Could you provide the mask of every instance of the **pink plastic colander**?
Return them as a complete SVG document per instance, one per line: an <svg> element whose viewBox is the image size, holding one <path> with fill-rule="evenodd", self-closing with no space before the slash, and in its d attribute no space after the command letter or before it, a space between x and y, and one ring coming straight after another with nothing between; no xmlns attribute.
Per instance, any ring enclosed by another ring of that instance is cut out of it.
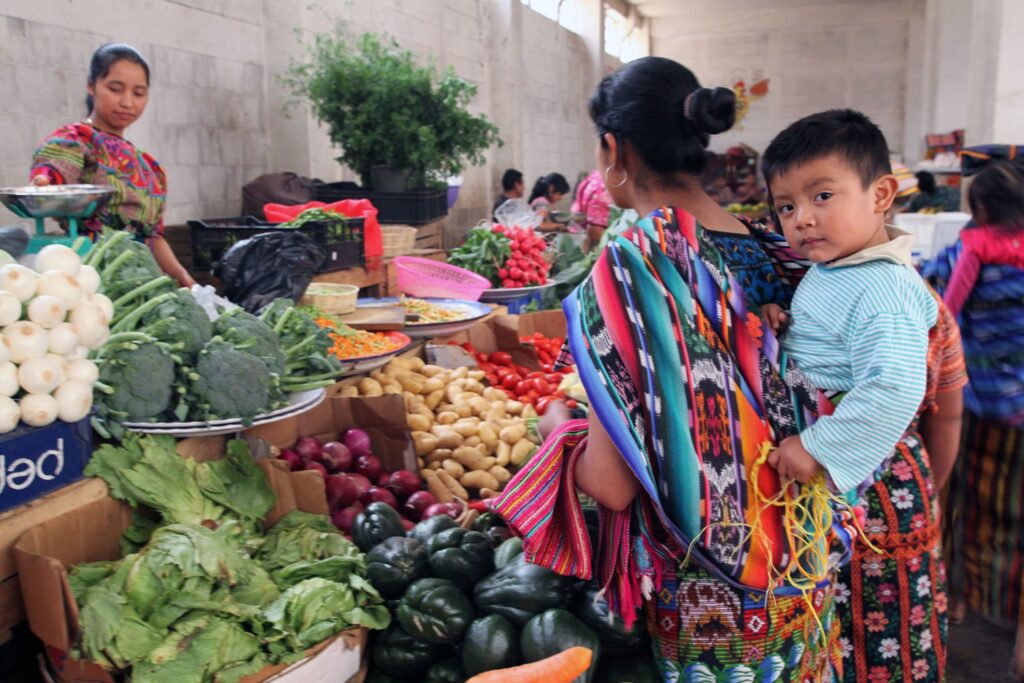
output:
<svg viewBox="0 0 1024 683"><path fill-rule="evenodd" d="M490 281L468 270L453 266L443 262L410 256L400 256L392 259L397 271L397 283L400 290L405 294L416 297L445 298L473 301L478 301L484 290L491 287Z"/></svg>

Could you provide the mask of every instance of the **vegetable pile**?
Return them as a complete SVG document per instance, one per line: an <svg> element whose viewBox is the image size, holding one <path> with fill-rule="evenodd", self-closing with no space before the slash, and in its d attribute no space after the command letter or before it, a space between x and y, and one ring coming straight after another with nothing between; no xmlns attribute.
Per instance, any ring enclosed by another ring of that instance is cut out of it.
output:
<svg viewBox="0 0 1024 683"><path fill-rule="evenodd" d="M593 683L653 682L656 678L643 622L638 620L630 630L609 609L595 583L585 583L526 562L519 538L498 542L479 525L466 529L443 515L426 519L404 534L395 512L386 506L358 517L356 541L367 550L368 578L387 601L393 617L390 628L374 635L368 683L462 682L467 680L504 681L512 679L485 675L522 664L546 663L507 672L521 675L517 680L578 681ZM565 651L581 647L591 651L591 657L570 656L547 661ZM560 662L568 667L570 660L576 668L572 677L561 677Z"/></svg>
<svg viewBox="0 0 1024 683"><path fill-rule="evenodd" d="M99 291L100 277L96 270L83 264L76 251L64 245L48 245L37 254L35 270L11 262L0 267L0 325L3 329L0 346L0 433L11 432L21 422L32 427L42 427L57 421L74 422L84 419L93 407L93 386L99 375L96 365L86 358L89 351L103 345L109 334L108 325L113 312L112 302Z"/></svg>
<svg viewBox="0 0 1024 683"><path fill-rule="evenodd" d="M497 225L491 228L481 227L470 230L465 243L448 254L448 263L473 271L490 280L495 287L510 288L520 288L546 284L551 265L544 257L546 242L531 229Z"/></svg>
<svg viewBox="0 0 1024 683"><path fill-rule="evenodd" d="M149 249L121 230L104 235L87 256L86 263L100 273L100 292L112 301L111 335L95 354L100 379L95 397L97 405L94 427L102 436L121 435L123 422L207 421L221 419L240 419L247 424L256 416L288 403L286 393L332 385L341 367L330 353L332 341L309 316L285 300L273 301L260 318L238 308L221 311L214 322L188 290L178 289L171 278L162 275Z"/></svg>
<svg viewBox="0 0 1024 683"><path fill-rule="evenodd" d="M511 470L524 464L534 452L539 441L533 426L537 414L533 408L522 402L509 399L502 390L483 386L484 372L463 367L453 370L425 364L420 358L394 358L384 369L343 388L341 396L377 396L389 393L403 394L421 475L439 503L448 503L473 497L484 499L496 495L512 477Z"/></svg>
<svg viewBox="0 0 1024 683"><path fill-rule="evenodd" d="M233 682L270 664L300 660L307 648L350 627L385 628L391 620L378 592L367 580L366 557L323 517L294 510L263 535L259 522L274 503L274 495L243 441L229 442L224 458L200 463L176 454L174 438L128 436L122 446L105 445L96 452L85 473L105 479L114 498L158 512L158 522L134 512L135 522L122 537L123 559L74 566L68 579L79 607L82 635L74 656L91 660L110 670L130 671L132 680L140 683Z"/></svg>
<svg viewBox="0 0 1024 683"><path fill-rule="evenodd" d="M475 354L478 367L485 372L485 379L492 386L500 389L507 394L509 398L533 406L539 415L544 415L549 404L556 400L569 398L560 386L566 375L572 372L572 367L566 367L557 372L552 371L554 362L545 360L549 357L542 349L551 348L558 339L544 341L538 348L538 355L545 371L535 371L525 367L515 365L509 352L499 351L490 354L476 353L472 346L467 344L461 345L468 351ZM522 340L533 343L540 333ZM576 401L570 399L569 408L575 408Z"/></svg>
<svg viewBox="0 0 1024 683"><path fill-rule="evenodd" d="M362 357L386 354L402 347L404 338L394 334L387 334L353 329L330 315L311 307L301 308L317 325L325 330L331 341L329 353L339 360L349 360Z"/></svg>

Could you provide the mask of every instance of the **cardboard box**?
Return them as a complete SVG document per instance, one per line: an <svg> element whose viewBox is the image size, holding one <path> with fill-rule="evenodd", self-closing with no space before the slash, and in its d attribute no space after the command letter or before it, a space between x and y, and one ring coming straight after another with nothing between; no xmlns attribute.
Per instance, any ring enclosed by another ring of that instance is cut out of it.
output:
<svg viewBox="0 0 1024 683"><path fill-rule="evenodd" d="M79 506L40 522L25 532L13 549L20 576L31 576L32 580L23 582L22 589L30 630L46 644L51 664L60 680L71 683L112 683L112 676L96 664L75 660L67 655L80 633L78 608L68 582L68 568L79 563L121 558L119 543L121 534L131 523L131 513L128 505L106 496L85 502ZM257 464L267 476L276 498L276 503L264 519L264 526L272 526L283 516L295 509L324 515L327 509L322 478L314 472L289 472L284 462L263 459ZM306 651L308 657L292 667L272 666L244 679L245 683L255 683L270 680L283 673L289 677L279 679L294 683L318 678L292 677L288 672L302 670L323 655L335 669L335 680L345 680L358 672L360 652L366 641L365 629L351 629ZM208 457L216 448L217 441L197 439L179 442L179 452L198 452L200 457ZM345 643L345 649L331 647L339 640ZM340 656L345 662L344 674L339 661L335 661ZM356 650L351 657L347 650Z"/></svg>
<svg viewBox="0 0 1024 683"><path fill-rule="evenodd" d="M323 442L337 440L343 431L355 426L368 432L374 451L386 471L404 469L416 471L416 460L407 420L404 400L400 395L354 398L330 396L314 409L294 417L247 430L244 434L250 438L257 438L279 448L289 447L300 437L311 436Z"/></svg>
<svg viewBox="0 0 1024 683"><path fill-rule="evenodd" d="M0 511L17 507L79 479L92 453L92 431L88 418L75 423L57 422L42 428L29 427L24 425L0 437Z"/></svg>

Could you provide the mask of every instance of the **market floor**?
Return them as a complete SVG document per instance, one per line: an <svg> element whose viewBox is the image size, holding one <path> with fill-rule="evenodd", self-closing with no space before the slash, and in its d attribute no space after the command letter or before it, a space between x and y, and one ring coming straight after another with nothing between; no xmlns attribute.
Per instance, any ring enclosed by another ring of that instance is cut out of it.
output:
<svg viewBox="0 0 1024 683"><path fill-rule="evenodd" d="M948 660L947 683L1004 683L1012 680L1008 674L1008 667L1014 644L1014 629L995 625L976 615L969 615L963 624L950 626L948 649Z"/></svg>

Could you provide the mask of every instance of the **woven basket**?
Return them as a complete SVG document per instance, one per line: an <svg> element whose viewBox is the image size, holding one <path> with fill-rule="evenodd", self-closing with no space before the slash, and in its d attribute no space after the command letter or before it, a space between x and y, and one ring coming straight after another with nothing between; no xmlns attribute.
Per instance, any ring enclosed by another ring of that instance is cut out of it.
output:
<svg viewBox="0 0 1024 683"><path fill-rule="evenodd" d="M309 285L299 304L312 306L323 312L334 315L344 315L355 311L359 288L353 285L325 283L314 283Z"/></svg>
<svg viewBox="0 0 1024 683"><path fill-rule="evenodd" d="M409 226L399 225L386 225L381 227L383 247L383 258L390 258L405 255L411 252L415 247L417 233L417 229Z"/></svg>

